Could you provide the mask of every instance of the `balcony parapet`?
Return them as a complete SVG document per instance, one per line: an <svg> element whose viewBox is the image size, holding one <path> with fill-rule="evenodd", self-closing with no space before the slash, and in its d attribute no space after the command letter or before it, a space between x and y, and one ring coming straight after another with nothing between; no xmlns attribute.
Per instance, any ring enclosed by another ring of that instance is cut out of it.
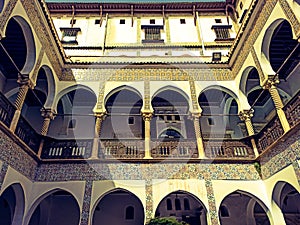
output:
<svg viewBox="0 0 300 225"><path fill-rule="evenodd" d="M151 143L151 156L154 158L169 158L167 157L174 158L196 158L198 157L198 153L197 149L196 142L195 140L188 140L172 141L168 141L152 140Z"/></svg>
<svg viewBox="0 0 300 225"><path fill-rule="evenodd" d="M113 158L118 159L116 158L123 159L130 158L141 159L143 158L145 154L144 149L144 140L129 140L123 139L125 140L120 139L122 140L100 140L100 145L99 143L100 149L99 154L99 158L110 159L108 158Z"/></svg>
<svg viewBox="0 0 300 225"><path fill-rule="evenodd" d="M254 152L251 146L251 143L250 138L243 138L245 139L237 140L204 140L205 155L209 158L250 158L254 159L255 157Z"/></svg>
<svg viewBox="0 0 300 225"><path fill-rule="evenodd" d="M14 105L0 92L0 121L2 121L8 128L10 125L12 120L16 109Z"/></svg>
<svg viewBox="0 0 300 225"><path fill-rule="evenodd" d="M50 138L46 138L44 141L43 149L42 151L41 158L46 159L86 159L90 157L92 148L93 140L94 139L83 139L77 140L79 139L67 140L61 140Z"/></svg>

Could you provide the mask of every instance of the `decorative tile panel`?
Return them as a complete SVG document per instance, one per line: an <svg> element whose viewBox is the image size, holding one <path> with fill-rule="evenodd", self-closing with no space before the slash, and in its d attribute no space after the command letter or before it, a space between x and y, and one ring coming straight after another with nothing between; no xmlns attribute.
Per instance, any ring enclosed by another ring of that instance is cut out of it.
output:
<svg viewBox="0 0 300 225"><path fill-rule="evenodd" d="M211 180L205 180L205 184L207 193L208 203L208 208L209 206L208 212L210 216L211 222L211 224L216 225L220 224L219 223L219 220L217 211L216 206L213 187L212 182Z"/></svg>
<svg viewBox="0 0 300 225"><path fill-rule="evenodd" d="M82 207L81 218L80 225L85 225L89 224L89 215L91 199L92 194L93 182L89 180L87 182L86 180L85 186L84 197Z"/></svg>
<svg viewBox="0 0 300 225"><path fill-rule="evenodd" d="M12 12L17 3L18 0L10 0L9 2L8 0L6 7L3 9L0 22L0 30L1 32L4 31L4 30L6 23Z"/></svg>
<svg viewBox="0 0 300 225"><path fill-rule="evenodd" d="M293 135L283 142L278 143L275 147L264 156L261 160L261 164L262 174L264 179L268 178L286 167L296 162L300 155L300 131L299 131ZM299 181L299 177L298 175L298 179ZM298 172L299 174L299 169Z"/></svg>
<svg viewBox="0 0 300 225"><path fill-rule="evenodd" d="M20 172L25 176L30 179L33 180L35 173L36 168L37 166L37 162L28 155L24 150L5 134L0 130L0 158L2 161L16 170Z"/></svg>
<svg viewBox="0 0 300 225"><path fill-rule="evenodd" d="M8 169L8 165L5 163L4 162L0 171L0 190L1 190L4 179Z"/></svg>

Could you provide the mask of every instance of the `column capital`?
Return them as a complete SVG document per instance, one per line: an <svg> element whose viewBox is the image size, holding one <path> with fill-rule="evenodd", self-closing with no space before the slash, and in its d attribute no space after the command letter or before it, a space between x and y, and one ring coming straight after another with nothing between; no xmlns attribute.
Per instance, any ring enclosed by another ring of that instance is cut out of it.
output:
<svg viewBox="0 0 300 225"><path fill-rule="evenodd" d="M150 121L152 119L153 115L153 113L149 111L150 112L143 112L141 113L144 120L145 121Z"/></svg>
<svg viewBox="0 0 300 225"><path fill-rule="evenodd" d="M96 118L102 121L105 120L106 116L107 116L107 112L96 112L94 115Z"/></svg>
<svg viewBox="0 0 300 225"><path fill-rule="evenodd" d="M30 74L23 74L19 73L18 76L17 82L18 82L20 86L27 86L31 88L35 87L34 86L33 82L30 80L29 75Z"/></svg>
<svg viewBox="0 0 300 225"><path fill-rule="evenodd" d="M52 120L54 119L56 115L56 111L50 108L46 109L47 108L43 108L39 111L41 111L41 116L45 118L48 118Z"/></svg>
<svg viewBox="0 0 300 225"><path fill-rule="evenodd" d="M239 112L239 116L242 121L245 121L251 119L253 117L254 111L253 109L248 109L250 110L244 110Z"/></svg>
<svg viewBox="0 0 300 225"><path fill-rule="evenodd" d="M264 81L263 86L262 84L263 89L269 89L275 86L280 83L278 76L276 74L274 75L268 75L268 78Z"/></svg>

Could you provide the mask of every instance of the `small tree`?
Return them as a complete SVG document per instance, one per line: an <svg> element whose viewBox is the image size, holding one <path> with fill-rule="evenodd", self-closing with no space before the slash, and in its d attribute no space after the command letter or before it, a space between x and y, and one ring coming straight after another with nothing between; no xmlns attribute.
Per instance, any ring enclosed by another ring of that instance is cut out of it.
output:
<svg viewBox="0 0 300 225"><path fill-rule="evenodd" d="M188 225L187 223L182 221L182 222L177 221L175 218L167 218L161 217L163 218L155 218L150 220L147 224L148 225Z"/></svg>

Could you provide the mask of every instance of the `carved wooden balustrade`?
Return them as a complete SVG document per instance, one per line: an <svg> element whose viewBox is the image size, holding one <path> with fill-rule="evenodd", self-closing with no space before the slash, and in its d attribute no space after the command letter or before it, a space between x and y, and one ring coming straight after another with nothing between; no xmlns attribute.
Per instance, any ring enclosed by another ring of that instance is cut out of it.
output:
<svg viewBox="0 0 300 225"><path fill-rule="evenodd" d="M118 158L120 159L125 158L129 158L142 159L144 156L144 140L133 140L123 139L125 140L119 139L121 140L102 140L100 141L100 145L99 158Z"/></svg>
<svg viewBox="0 0 300 225"><path fill-rule="evenodd" d="M189 140L169 141L163 141L155 140L151 142L151 156L154 158L168 158L166 157L175 158L197 158L198 156L197 148L195 140Z"/></svg>
<svg viewBox="0 0 300 225"><path fill-rule="evenodd" d="M261 153L269 146L273 143L284 134L284 132L279 120L278 116L277 116L271 120L259 133L256 137L257 143L257 145L259 153Z"/></svg>
<svg viewBox="0 0 300 225"><path fill-rule="evenodd" d="M41 137L21 115L18 122L15 132L16 135L30 148L36 153L37 153L40 145Z"/></svg>
<svg viewBox="0 0 300 225"><path fill-rule="evenodd" d="M1 121L8 127L10 126L12 119L14 115L15 110L16 110L13 104L1 93L0 94L0 121Z"/></svg>
<svg viewBox="0 0 300 225"><path fill-rule="evenodd" d="M46 159L80 159L84 158L86 159L90 157L92 149L93 140L91 139L61 140L49 138L45 138L41 158Z"/></svg>
<svg viewBox="0 0 300 225"><path fill-rule="evenodd" d="M295 126L300 120L300 96L299 94L293 98L284 108L285 114L286 112L287 119L291 127Z"/></svg>
<svg viewBox="0 0 300 225"><path fill-rule="evenodd" d="M204 143L205 153L206 157L211 158L254 158L254 152L252 148L251 143L249 138L243 138L245 139L237 140L205 140Z"/></svg>
<svg viewBox="0 0 300 225"><path fill-rule="evenodd" d="M45 138L41 157L44 159L88 159L91 155L93 144L93 140L61 140L49 138ZM249 138L245 138L240 140L229 140L213 139L209 141L204 141L205 153L207 158L254 158L253 150ZM99 158L141 159L145 156L144 147L144 139L127 139L125 140L99 140ZM178 141L174 140L157 140L151 140L151 156L154 158L197 158L198 154L197 148L195 140L182 140ZM253 137L256 141L259 153L264 152L270 145L278 140L284 133L277 115L257 134ZM40 145L41 137L21 115L14 134L19 137L27 146L37 153ZM291 127L297 126L300 120L300 97L298 93L292 100L290 100L284 109ZM1 92L0 95L0 120L8 129L12 120L15 110L15 108Z"/></svg>

